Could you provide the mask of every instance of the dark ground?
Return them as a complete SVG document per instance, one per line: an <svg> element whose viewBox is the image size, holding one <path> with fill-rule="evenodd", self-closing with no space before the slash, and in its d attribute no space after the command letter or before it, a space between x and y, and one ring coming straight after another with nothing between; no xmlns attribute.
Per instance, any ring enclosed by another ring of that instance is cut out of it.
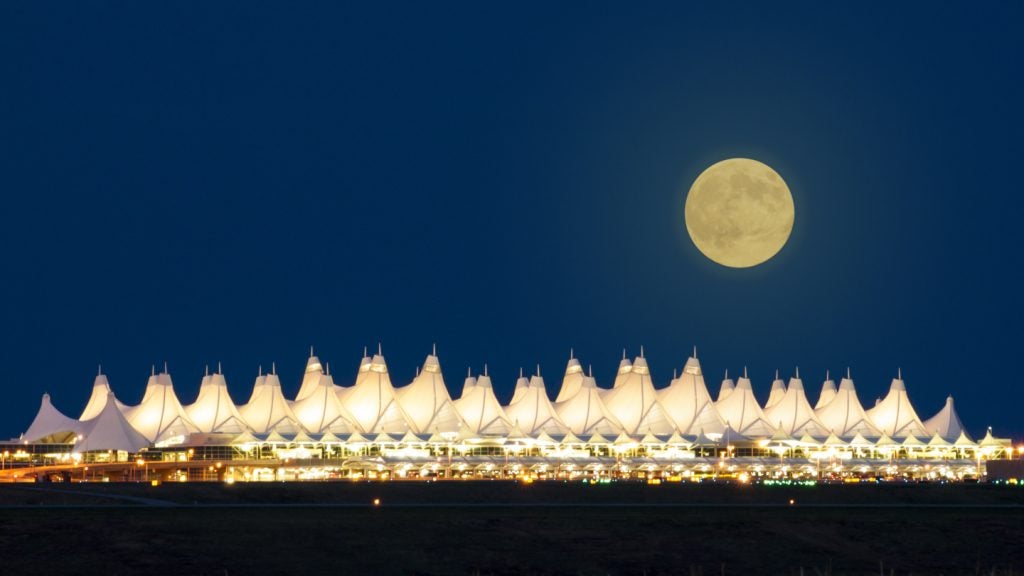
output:
<svg viewBox="0 0 1024 576"><path fill-rule="evenodd" d="M538 483L529 486L503 482L391 483L141 485L137 484L0 485L0 574L349 574L364 573L399 574L802 574L1024 574L1024 487L975 485L878 485L794 487L707 485L578 484Z"/></svg>

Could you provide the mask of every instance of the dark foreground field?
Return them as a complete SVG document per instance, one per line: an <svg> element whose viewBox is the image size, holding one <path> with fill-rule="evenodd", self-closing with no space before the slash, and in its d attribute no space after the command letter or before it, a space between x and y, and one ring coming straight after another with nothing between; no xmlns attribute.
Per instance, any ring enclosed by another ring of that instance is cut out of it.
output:
<svg viewBox="0 0 1024 576"><path fill-rule="evenodd" d="M360 574L730 574L1024 574L1024 488L979 485L766 487L760 486L614 484L591 486L578 484L447 483L210 485L0 485L0 574Z"/></svg>

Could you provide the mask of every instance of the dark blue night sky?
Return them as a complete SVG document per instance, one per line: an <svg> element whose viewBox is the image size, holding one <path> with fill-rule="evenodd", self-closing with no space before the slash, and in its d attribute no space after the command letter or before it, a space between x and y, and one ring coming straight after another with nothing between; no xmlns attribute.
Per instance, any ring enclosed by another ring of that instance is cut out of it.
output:
<svg viewBox="0 0 1024 576"><path fill-rule="evenodd" d="M608 387L624 346L633 357L644 344L656 383L664 386L695 344L714 394L724 371L749 366L758 396L765 397L775 368L789 376L797 364L815 399L826 369L851 370L865 405L882 395L900 366L922 418L933 415L951 392L970 431L1020 436L1021 382L1022 158L1024 154L1024 9L1020 3L825 8L817 3L727 5L698 9L681 5L465 3L72 3L6 2L0 5L0 360L6 397L0 408L0 436L16 436L27 427L45 390L66 414L79 415L100 362L122 401L137 403L152 365L168 362L183 403L193 401L205 365L222 361L236 402L247 400L258 367L276 361L288 394L296 391L310 343L342 384L351 384L364 346L382 342L395 385L406 384L435 341L450 389L488 362L500 398L507 401L519 367L539 364L554 394L571 347ZM738 155L774 166L793 190L797 214L793 236L777 258L751 270L725 269L704 258L688 239L682 218L686 189L705 166Z"/></svg>

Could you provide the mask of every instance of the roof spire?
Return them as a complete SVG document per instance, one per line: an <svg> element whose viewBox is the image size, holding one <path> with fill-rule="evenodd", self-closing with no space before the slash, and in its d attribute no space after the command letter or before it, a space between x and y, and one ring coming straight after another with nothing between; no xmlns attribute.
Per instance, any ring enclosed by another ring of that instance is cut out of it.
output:
<svg viewBox="0 0 1024 576"><path fill-rule="evenodd" d="M524 377L523 373L523 369L524 368L520 367L519 372L519 378L523 378Z"/></svg>
<svg viewBox="0 0 1024 576"><path fill-rule="evenodd" d="M640 357L643 358L644 358L644 347L642 344L640 347Z"/></svg>
<svg viewBox="0 0 1024 576"><path fill-rule="evenodd" d="M204 370L204 376L209 376L209 366L210 365L206 364Z"/></svg>
<svg viewBox="0 0 1024 576"><path fill-rule="evenodd" d="M540 367L539 362L536 366L536 376L540 377Z"/></svg>
<svg viewBox="0 0 1024 576"><path fill-rule="evenodd" d="M156 375L155 368L155 364L154 364L152 365L151 366L151 375L154 376Z"/></svg>
<svg viewBox="0 0 1024 576"><path fill-rule="evenodd" d="M695 344L693 347L693 358L697 359L697 347Z"/></svg>
<svg viewBox="0 0 1024 576"><path fill-rule="evenodd" d="M483 371L483 375L486 376L488 376L488 365L485 363Z"/></svg>
<svg viewBox="0 0 1024 576"><path fill-rule="evenodd" d="M275 361L273 362L272 363L272 368L271 373L272 375L276 375L276 361Z"/></svg>
<svg viewBox="0 0 1024 576"><path fill-rule="evenodd" d="M901 367L898 367L898 379L901 380L902 380L902 378Z"/></svg>
<svg viewBox="0 0 1024 576"><path fill-rule="evenodd" d="M626 350L626 348L623 348L623 353L622 358L623 360L627 359Z"/></svg>
<svg viewBox="0 0 1024 576"><path fill-rule="evenodd" d="M258 376L263 376L262 368L262 364L261 363L258 367Z"/></svg>
<svg viewBox="0 0 1024 576"><path fill-rule="evenodd" d="M163 373L166 374L168 374L168 364L166 360L165 359L164 364Z"/></svg>
<svg viewBox="0 0 1024 576"><path fill-rule="evenodd" d="M725 370L724 379L728 380L728 369L726 368Z"/></svg>
<svg viewBox="0 0 1024 576"><path fill-rule="evenodd" d="M415 371L415 376L418 377L420 372L420 367L418 366L416 366Z"/></svg>
<svg viewBox="0 0 1024 576"><path fill-rule="evenodd" d="M314 346L312 345L310 345L310 357L312 357L315 355L314 352Z"/></svg>
<svg viewBox="0 0 1024 576"><path fill-rule="evenodd" d="M217 374L222 374L222 366L220 361L218 361L217 368Z"/></svg>
<svg viewBox="0 0 1024 576"><path fill-rule="evenodd" d="M780 370L776 369L775 374L775 379L778 380L779 378L779 371Z"/></svg>
<svg viewBox="0 0 1024 576"><path fill-rule="evenodd" d="M378 355L382 356L382 346L381 342L378 342Z"/></svg>
<svg viewBox="0 0 1024 576"><path fill-rule="evenodd" d="M574 359L574 349L572 346L570 349L570 359Z"/></svg>
<svg viewBox="0 0 1024 576"><path fill-rule="evenodd" d="M329 362L326 362L325 367L325 373L326 375L330 375L330 367Z"/></svg>
<svg viewBox="0 0 1024 576"><path fill-rule="evenodd" d="M467 367L467 378L471 377L471 367Z"/></svg>
<svg viewBox="0 0 1024 576"><path fill-rule="evenodd" d="M592 379L592 364L588 364L588 377L591 377Z"/></svg>
<svg viewBox="0 0 1024 576"><path fill-rule="evenodd" d="M830 380L830 371L828 368L826 371L826 380Z"/></svg>
<svg viewBox="0 0 1024 576"><path fill-rule="evenodd" d="M100 364L98 364L97 376L101 376L102 374L102 365Z"/></svg>
<svg viewBox="0 0 1024 576"><path fill-rule="evenodd" d="M362 357L367 358L368 356L368 347L364 345L364 356Z"/></svg>
<svg viewBox="0 0 1024 576"><path fill-rule="evenodd" d="M849 365L847 368L847 373L846 378L848 379L852 379L851 377L851 373Z"/></svg>
<svg viewBox="0 0 1024 576"><path fill-rule="evenodd" d="M744 366L744 370L743 375L744 378L748 378L748 375L747 366Z"/></svg>
<svg viewBox="0 0 1024 576"><path fill-rule="evenodd" d="M799 367L797 365L795 368L795 375L796 379L800 379L799 371Z"/></svg>
<svg viewBox="0 0 1024 576"><path fill-rule="evenodd" d="M676 380L678 377L678 370L677 368L673 368L673 380Z"/></svg>
<svg viewBox="0 0 1024 576"><path fill-rule="evenodd" d="M432 348L432 355L437 356L437 353L436 342L434 342Z"/></svg>

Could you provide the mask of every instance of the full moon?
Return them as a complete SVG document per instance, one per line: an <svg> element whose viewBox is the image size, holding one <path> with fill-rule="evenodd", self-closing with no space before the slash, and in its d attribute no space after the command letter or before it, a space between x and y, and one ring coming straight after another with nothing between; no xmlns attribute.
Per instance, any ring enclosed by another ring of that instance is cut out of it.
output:
<svg viewBox="0 0 1024 576"><path fill-rule="evenodd" d="M763 263L777 254L786 243L791 233L795 217L794 202L789 189L782 177L770 167L758 161L742 158L733 158L718 162L702 172L691 186L685 204L685 219L687 230L693 242L702 253L716 263L733 268L748 268Z"/></svg>

